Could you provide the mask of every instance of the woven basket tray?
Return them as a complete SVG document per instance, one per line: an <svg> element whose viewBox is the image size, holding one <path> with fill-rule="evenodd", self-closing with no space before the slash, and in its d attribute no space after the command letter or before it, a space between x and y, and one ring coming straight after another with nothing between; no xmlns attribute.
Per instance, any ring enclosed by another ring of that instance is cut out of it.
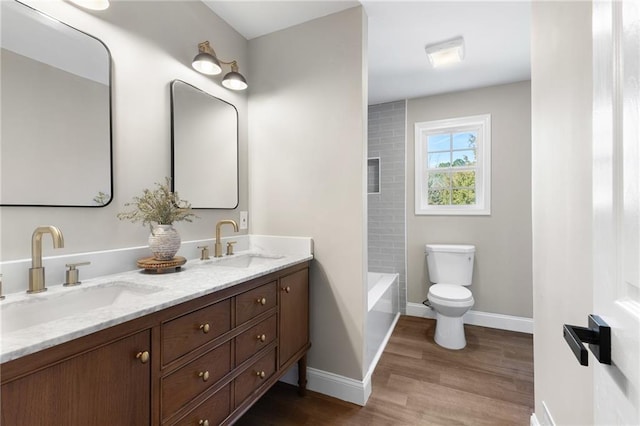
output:
<svg viewBox="0 0 640 426"><path fill-rule="evenodd" d="M137 266L145 270L146 272L159 274L166 273L176 272L180 270L182 265L186 264L186 258L179 256L177 256L172 259L168 260L158 260L152 257L145 258L137 260Z"/></svg>

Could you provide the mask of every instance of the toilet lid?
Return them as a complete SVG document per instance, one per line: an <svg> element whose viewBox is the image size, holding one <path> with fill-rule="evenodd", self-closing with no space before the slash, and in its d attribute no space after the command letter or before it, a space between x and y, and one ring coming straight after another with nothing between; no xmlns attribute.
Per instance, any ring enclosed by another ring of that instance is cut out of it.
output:
<svg viewBox="0 0 640 426"><path fill-rule="evenodd" d="M432 295L442 300L459 301L465 301L472 300L472 292L463 286L448 284L435 284L430 287L429 292Z"/></svg>

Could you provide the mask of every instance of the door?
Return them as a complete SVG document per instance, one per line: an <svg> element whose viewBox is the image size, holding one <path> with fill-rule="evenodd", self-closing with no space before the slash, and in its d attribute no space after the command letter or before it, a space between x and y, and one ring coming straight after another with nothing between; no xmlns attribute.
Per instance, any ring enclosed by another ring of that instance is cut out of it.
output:
<svg viewBox="0 0 640 426"><path fill-rule="evenodd" d="M612 365L594 364L594 422L598 425L640 425L640 417L640 188L640 5L635 1L606 1L593 1L593 58L594 98L593 133L594 295L594 313L602 317L611 327Z"/></svg>

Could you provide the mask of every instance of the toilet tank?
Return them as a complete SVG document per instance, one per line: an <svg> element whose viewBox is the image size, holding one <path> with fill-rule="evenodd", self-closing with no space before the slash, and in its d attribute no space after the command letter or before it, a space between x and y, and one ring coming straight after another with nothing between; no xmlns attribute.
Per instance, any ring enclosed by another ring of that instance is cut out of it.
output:
<svg viewBox="0 0 640 426"><path fill-rule="evenodd" d="M425 249L429 278L432 283L442 283L469 286L472 282L473 267L475 251L475 246L471 245L426 244Z"/></svg>

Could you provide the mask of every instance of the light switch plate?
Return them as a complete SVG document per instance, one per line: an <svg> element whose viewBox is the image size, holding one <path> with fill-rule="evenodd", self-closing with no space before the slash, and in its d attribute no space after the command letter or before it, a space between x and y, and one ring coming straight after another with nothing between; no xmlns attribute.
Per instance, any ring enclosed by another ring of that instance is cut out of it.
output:
<svg viewBox="0 0 640 426"><path fill-rule="evenodd" d="M240 223L239 225L240 229L247 229L248 227L248 212L246 211L241 211L240 214Z"/></svg>

